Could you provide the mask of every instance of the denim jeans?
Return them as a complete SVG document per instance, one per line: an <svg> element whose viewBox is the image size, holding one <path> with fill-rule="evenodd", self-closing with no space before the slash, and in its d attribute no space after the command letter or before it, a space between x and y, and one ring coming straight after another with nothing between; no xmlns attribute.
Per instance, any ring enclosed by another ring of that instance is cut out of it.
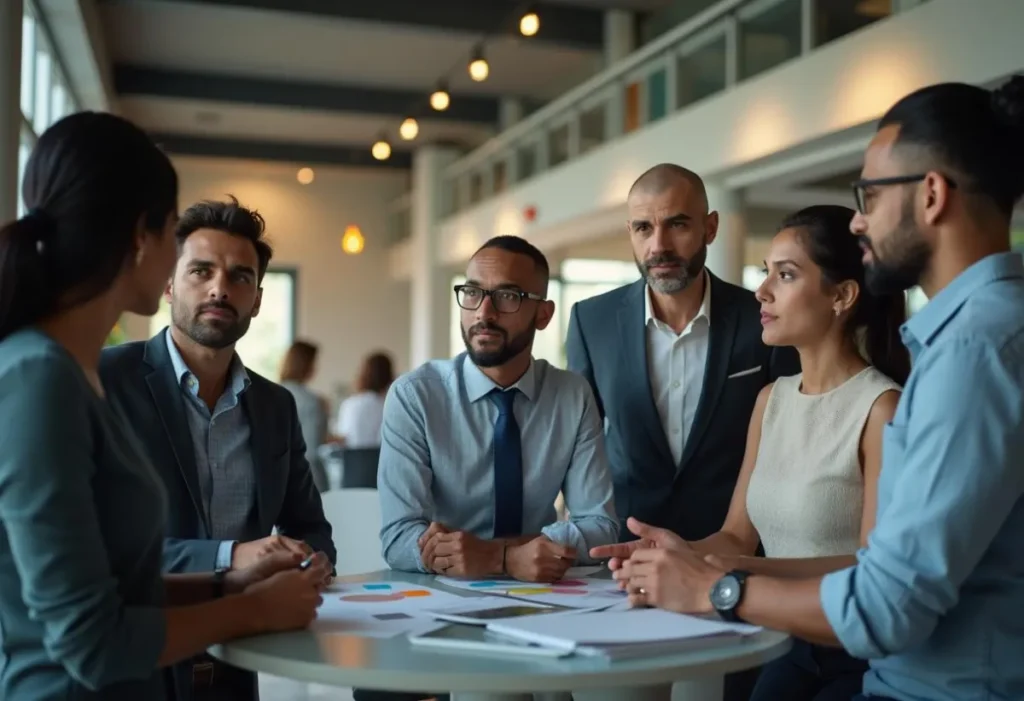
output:
<svg viewBox="0 0 1024 701"><path fill-rule="evenodd" d="M783 699L787 701L851 701L861 693L864 675L868 667L866 662L852 657L841 649L813 645L796 639L791 650L785 656L764 665L750 701L777 701Z"/></svg>

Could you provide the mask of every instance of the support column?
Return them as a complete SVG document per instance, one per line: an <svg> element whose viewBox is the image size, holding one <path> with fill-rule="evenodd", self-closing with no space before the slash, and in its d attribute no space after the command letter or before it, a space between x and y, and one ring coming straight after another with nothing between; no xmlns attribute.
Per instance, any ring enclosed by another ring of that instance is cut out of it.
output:
<svg viewBox="0 0 1024 701"><path fill-rule="evenodd" d="M504 131L512 126L522 120L525 111L522 100L515 98L507 98L500 98L499 105L499 131Z"/></svg>
<svg viewBox="0 0 1024 701"><path fill-rule="evenodd" d="M707 190L710 210L719 212L719 226L716 240L709 246L707 262L708 269L723 280L741 286L745 258L746 222L744 202L741 192L708 185Z"/></svg>
<svg viewBox="0 0 1024 701"><path fill-rule="evenodd" d="M3 0L0 4L0 43L7 58L0 62L0 225L17 218L18 204L18 172L20 133L22 116L20 107L21 101L20 90L22 43L22 20L23 0Z"/></svg>
<svg viewBox="0 0 1024 701"><path fill-rule="evenodd" d="M636 49L636 27L634 14L625 10L611 9L604 12L604 63L606 68L623 59Z"/></svg>
<svg viewBox="0 0 1024 701"><path fill-rule="evenodd" d="M410 367L414 368L431 359L449 357L449 332L451 299L450 280L439 262L438 253L440 246L438 223L446 211L445 201L452 196L443 176L444 169L459 157L460 153L456 149L434 146L424 146L414 153L412 168L411 215L411 254L413 265L411 280L411 340Z"/></svg>

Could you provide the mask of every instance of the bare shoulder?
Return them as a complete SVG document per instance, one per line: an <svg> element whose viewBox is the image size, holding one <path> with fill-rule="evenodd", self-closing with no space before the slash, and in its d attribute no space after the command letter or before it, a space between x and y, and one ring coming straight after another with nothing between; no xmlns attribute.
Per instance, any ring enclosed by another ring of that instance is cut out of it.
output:
<svg viewBox="0 0 1024 701"><path fill-rule="evenodd" d="M873 403L868 416L868 426L883 426L892 420L894 416L902 394L900 390L894 389L890 389L880 394Z"/></svg>

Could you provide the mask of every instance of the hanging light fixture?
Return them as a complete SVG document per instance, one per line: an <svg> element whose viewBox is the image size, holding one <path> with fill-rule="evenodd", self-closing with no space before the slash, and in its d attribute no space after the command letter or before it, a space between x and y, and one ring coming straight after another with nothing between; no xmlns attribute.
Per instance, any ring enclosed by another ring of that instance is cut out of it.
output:
<svg viewBox="0 0 1024 701"><path fill-rule="evenodd" d="M437 111L444 111L450 106L450 95L445 81L440 81L437 87L430 97L430 103L432 108Z"/></svg>
<svg viewBox="0 0 1024 701"><path fill-rule="evenodd" d="M341 240L341 247L344 252L351 255L355 255L361 253L364 248L365 242L364 238L358 226L351 224L346 227Z"/></svg>
<svg viewBox="0 0 1024 701"><path fill-rule="evenodd" d="M540 22L539 17L536 12L531 11L523 15L520 20L519 26L520 32L523 36L530 37L536 35L540 27Z"/></svg>
<svg viewBox="0 0 1024 701"><path fill-rule="evenodd" d="M311 184L314 180L315 174L312 168L304 167L297 172L297 179L300 184L305 185Z"/></svg>
<svg viewBox="0 0 1024 701"><path fill-rule="evenodd" d="M409 141L414 140L417 136L419 132L419 126L417 120L412 117L407 117L402 123L399 128L399 133L402 139Z"/></svg>
<svg viewBox="0 0 1024 701"><path fill-rule="evenodd" d="M479 82L486 80L489 74L489 65L484 56L482 46L479 45L474 48L468 68L470 76L474 81Z"/></svg>
<svg viewBox="0 0 1024 701"><path fill-rule="evenodd" d="M391 146L384 136L380 136L371 148L371 152L374 158L380 161L384 161L391 157Z"/></svg>

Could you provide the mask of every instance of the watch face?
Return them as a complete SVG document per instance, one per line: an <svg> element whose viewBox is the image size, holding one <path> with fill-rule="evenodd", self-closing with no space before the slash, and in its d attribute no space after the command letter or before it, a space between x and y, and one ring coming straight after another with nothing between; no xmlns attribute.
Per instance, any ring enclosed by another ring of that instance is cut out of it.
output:
<svg viewBox="0 0 1024 701"><path fill-rule="evenodd" d="M727 574L720 579L714 586L711 592L711 602L715 609L720 610L730 610L736 606L739 600L741 592L741 587L737 578L733 575Z"/></svg>

